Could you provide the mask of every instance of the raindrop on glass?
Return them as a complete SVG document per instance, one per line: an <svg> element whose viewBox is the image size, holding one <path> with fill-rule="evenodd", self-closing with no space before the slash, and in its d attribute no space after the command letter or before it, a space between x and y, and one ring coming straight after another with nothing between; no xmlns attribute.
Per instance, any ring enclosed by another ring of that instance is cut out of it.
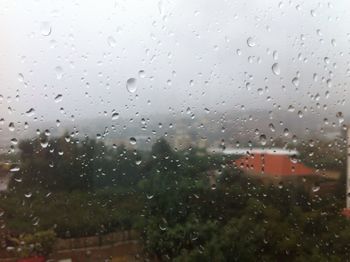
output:
<svg viewBox="0 0 350 262"><path fill-rule="evenodd" d="M48 144L48 141L41 141L40 144L42 148L47 148Z"/></svg>
<svg viewBox="0 0 350 262"><path fill-rule="evenodd" d="M19 142L18 141L16 138L12 138L11 141L12 144L15 145Z"/></svg>
<svg viewBox="0 0 350 262"><path fill-rule="evenodd" d="M140 78L145 78L146 75L144 70L140 70L139 73L138 73Z"/></svg>
<svg viewBox="0 0 350 262"><path fill-rule="evenodd" d="M62 67L58 66L55 68L56 76L56 77L59 81L61 79L63 75L63 71Z"/></svg>
<svg viewBox="0 0 350 262"><path fill-rule="evenodd" d="M110 35L107 39L108 45L111 47L115 47L116 45L116 40L111 36Z"/></svg>
<svg viewBox="0 0 350 262"><path fill-rule="evenodd" d="M293 105L289 105L288 110L290 112L294 112L295 110L294 106Z"/></svg>
<svg viewBox="0 0 350 262"><path fill-rule="evenodd" d="M62 101L63 96L61 95L63 94L58 94L54 99L57 104L59 102Z"/></svg>
<svg viewBox="0 0 350 262"><path fill-rule="evenodd" d="M135 137L131 137L129 140L130 144L132 145L136 145L137 141Z"/></svg>
<svg viewBox="0 0 350 262"><path fill-rule="evenodd" d="M11 165L10 172L18 172L20 169L20 167L16 165L12 166Z"/></svg>
<svg viewBox="0 0 350 262"><path fill-rule="evenodd" d="M34 108L30 108L30 109L26 111L26 115L29 117L34 115L35 113L35 109Z"/></svg>
<svg viewBox="0 0 350 262"><path fill-rule="evenodd" d="M339 124L342 124L344 121L343 113L342 112L338 112L337 111L336 116L338 119Z"/></svg>
<svg viewBox="0 0 350 262"><path fill-rule="evenodd" d="M32 195L32 193L30 192L23 195L27 198L30 198Z"/></svg>
<svg viewBox="0 0 350 262"><path fill-rule="evenodd" d="M299 78L298 77L294 77L292 80L292 84L297 87L299 86Z"/></svg>
<svg viewBox="0 0 350 262"><path fill-rule="evenodd" d="M15 130L15 126L13 122L12 122L10 123L9 124L9 131L13 132Z"/></svg>
<svg viewBox="0 0 350 262"><path fill-rule="evenodd" d="M126 83L126 87L128 91L128 92L132 93L136 92L137 88L137 82L135 78L129 78Z"/></svg>
<svg viewBox="0 0 350 262"><path fill-rule="evenodd" d="M112 120L116 120L119 119L119 113L115 112L113 113L112 114Z"/></svg>
<svg viewBox="0 0 350 262"><path fill-rule="evenodd" d="M267 142L266 135L262 134L261 136L260 134L259 140L261 145L264 146L265 146Z"/></svg>
<svg viewBox="0 0 350 262"><path fill-rule="evenodd" d="M280 69L278 63L274 63L272 66L272 72L276 75L280 75Z"/></svg>
<svg viewBox="0 0 350 262"><path fill-rule="evenodd" d="M332 46L335 47L336 47L336 41L337 40L333 39L331 41Z"/></svg>
<svg viewBox="0 0 350 262"><path fill-rule="evenodd" d="M298 115L300 119L301 118L303 117L303 112L302 111L298 111Z"/></svg>
<svg viewBox="0 0 350 262"><path fill-rule="evenodd" d="M250 47L254 47L256 44L253 38L251 37L250 36L247 40L247 45Z"/></svg>
<svg viewBox="0 0 350 262"><path fill-rule="evenodd" d="M149 200L153 199L154 195L148 194L146 194L147 199Z"/></svg>
<svg viewBox="0 0 350 262"><path fill-rule="evenodd" d="M52 30L51 27L50 23L48 22L42 22L40 28L41 34L44 36L48 36L50 35Z"/></svg>
<svg viewBox="0 0 350 262"><path fill-rule="evenodd" d="M18 80L19 82L23 82L24 81L24 77L22 73L19 73L18 76Z"/></svg>
<svg viewBox="0 0 350 262"><path fill-rule="evenodd" d="M320 190L320 186L318 185L313 185L312 190L314 192L318 192Z"/></svg>

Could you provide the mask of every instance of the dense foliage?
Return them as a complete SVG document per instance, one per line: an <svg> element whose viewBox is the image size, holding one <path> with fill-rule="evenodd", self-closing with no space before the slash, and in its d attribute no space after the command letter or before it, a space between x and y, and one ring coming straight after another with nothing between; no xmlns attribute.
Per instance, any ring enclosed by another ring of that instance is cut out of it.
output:
<svg viewBox="0 0 350 262"><path fill-rule="evenodd" d="M350 256L350 222L340 215L342 200L335 195L323 195L311 194L301 185L292 184L264 185L247 177L229 164L229 159L219 155L209 155L204 151L196 148L175 152L163 138L156 142L149 153L130 150L123 146L111 147L91 139L79 140L66 135L62 137L49 139L43 135L36 139L23 141L19 145L20 151L20 169L15 175L9 192L2 195L0 204L6 224L12 233L34 233L51 229L60 237L74 237L101 234L121 229L135 228L140 232L145 256L162 260L187 261L297 261L344 261Z"/></svg>

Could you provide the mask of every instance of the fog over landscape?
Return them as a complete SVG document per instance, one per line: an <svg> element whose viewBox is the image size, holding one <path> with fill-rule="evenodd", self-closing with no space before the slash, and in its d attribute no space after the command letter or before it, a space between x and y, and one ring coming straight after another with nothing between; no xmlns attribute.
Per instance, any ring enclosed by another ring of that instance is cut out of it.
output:
<svg viewBox="0 0 350 262"><path fill-rule="evenodd" d="M345 1L336 2L318 1L254 1L249 3L236 1L176 1L105 1L97 5L92 1L77 2L73 1L2 1L0 17L4 37L0 46L1 118L3 137L8 137L8 126L13 122L18 132L17 136L25 136L24 127L33 130L50 128L55 133L56 123L61 122L61 130L81 125L90 126L92 134L103 132L106 125L118 124L123 119L132 122L140 122L142 118L147 118L157 126L159 114L173 122L170 118L210 117L233 122L233 126L248 130L258 128L262 130L275 120L275 126L282 121L286 127L292 130L294 125L287 121L292 115L299 123L299 134L306 128L318 129L325 119L339 127L346 118L349 75L349 36L347 26L350 22L349 10L350 4ZM252 111L256 126L250 126L244 120ZM107 119L103 126L91 126L98 119Z"/></svg>
<svg viewBox="0 0 350 262"><path fill-rule="evenodd" d="M0 0L0 261L18 262L133 261L348 261L350 256L350 111L350 2L346 0L188 0L106 0L102 1L54 0Z"/></svg>

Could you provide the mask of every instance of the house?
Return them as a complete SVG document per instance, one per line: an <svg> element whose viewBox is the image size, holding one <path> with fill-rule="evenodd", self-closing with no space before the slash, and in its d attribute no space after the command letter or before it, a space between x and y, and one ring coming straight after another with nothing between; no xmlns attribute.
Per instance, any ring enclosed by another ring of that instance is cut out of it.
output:
<svg viewBox="0 0 350 262"><path fill-rule="evenodd" d="M235 161L235 165L242 170L252 175L260 175L276 177L304 176L316 175L316 170L313 169L306 166L297 160L295 156L283 155L285 154L272 153L266 152L268 153L255 153L244 156Z"/></svg>
<svg viewBox="0 0 350 262"><path fill-rule="evenodd" d="M337 181L340 175L339 172L331 171L322 171L311 168L305 165L297 158L297 154L290 155L278 150L273 151L269 151L255 150L257 151L249 152L236 160L232 161L235 167L243 171L247 175L267 185L271 184L276 185L287 183L301 186L312 194L331 194L337 189Z"/></svg>
<svg viewBox="0 0 350 262"><path fill-rule="evenodd" d="M296 159L298 152L294 151L290 152L283 149L265 150L261 149L259 150L251 150L233 162L235 166L249 176L253 177L258 180L259 180L265 184L279 184L283 182L288 182L293 184L303 182L308 189L320 178L318 177L315 169L306 166Z"/></svg>

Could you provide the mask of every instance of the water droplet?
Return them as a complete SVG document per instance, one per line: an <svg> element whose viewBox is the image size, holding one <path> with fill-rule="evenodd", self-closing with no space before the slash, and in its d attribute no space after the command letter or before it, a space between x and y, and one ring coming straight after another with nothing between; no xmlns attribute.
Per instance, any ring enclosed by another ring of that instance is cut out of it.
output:
<svg viewBox="0 0 350 262"><path fill-rule="evenodd" d="M253 38L251 37L250 36L247 40L247 45L250 47L254 47L256 44Z"/></svg>
<svg viewBox="0 0 350 262"><path fill-rule="evenodd" d="M18 80L19 82L23 82L24 81L24 77L22 73L19 73L18 76Z"/></svg>
<svg viewBox="0 0 350 262"><path fill-rule="evenodd" d="M149 200L153 199L154 195L148 194L146 194L146 198Z"/></svg>
<svg viewBox="0 0 350 262"><path fill-rule="evenodd" d="M294 112L295 110L294 106L293 105L289 105L288 110L290 112Z"/></svg>
<svg viewBox="0 0 350 262"><path fill-rule="evenodd" d="M158 3L158 10L160 14L161 16L163 12L163 10L164 6L163 8L163 2L160 0Z"/></svg>
<svg viewBox="0 0 350 262"><path fill-rule="evenodd" d="M57 103L62 101L63 95L61 94L60 94L56 95L56 97L54 99L56 103Z"/></svg>
<svg viewBox="0 0 350 262"><path fill-rule="evenodd" d="M309 145L310 147L314 147L315 145L315 141L311 139L309 141Z"/></svg>
<svg viewBox="0 0 350 262"><path fill-rule="evenodd" d="M296 164L298 161L297 156L298 155L295 154L291 155L290 159L293 164Z"/></svg>
<svg viewBox="0 0 350 262"><path fill-rule="evenodd" d="M315 184L314 186L313 184L312 191L314 192L318 192L320 190L320 186Z"/></svg>
<svg viewBox="0 0 350 262"><path fill-rule="evenodd" d="M137 142L137 141L135 137L131 137L129 140L129 141L131 145L135 145Z"/></svg>
<svg viewBox="0 0 350 262"><path fill-rule="evenodd" d="M192 232L191 235L191 239L192 241L196 241L199 237L199 233L197 232Z"/></svg>
<svg viewBox="0 0 350 262"><path fill-rule="evenodd" d="M302 111L298 111L298 115L300 119L301 118L303 117L303 112Z"/></svg>
<svg viewBox="0 0 350 262"><path fill-rule="evenodd" d="M48 22L42 22L40 28L41 34L44 36L48 36L50 35L52 30L51 27L50 23Z"/></svg>
<svg viewBox="0 0 350 262"><path fill-rule="evenodd" d="M115 112L113 113L112 114L112 120L116 120L119 119L119 113Z"/></svg>
<svg viewBox="0 0 350 262"><path fill-rule="evenodd" d="M11 141L12 144L15 145L19 142L18 141L16 138L12 138Z"/></svg>
<svg viewBox="0 0 350 262"><path fill-rule="evenodd" d="M276 75L280 75L280 69L278 63L274 63L272 66L272 72Z"/></svg>
<svg viewBox="0 0 350 262"><path fill-rule="evenodd" d="M330 62L330 61L329 57L324 57L324 60L325 64L329 64Z"/></svg>
<svg viewBox="0 0 350 262"><path fill-rule="evenodd" d="M261 136L260 134L259 140L261 145L264 146L266 145L267 141L266 135L262 134Z"/></svg>
<svg viewBox="0 0 350 262"><path fill-rule="evenodd" d="M61 79L63 75L63 71L62 67L58 66L56 68L55 66L56 77L59 81Z"/></svg>
<svg viewBox="0 0 350 262"><path fill-rule="evenodd" d="M331 41L332 46L335 47L336 47L336 41L337 40L333 39Z"/></svg>
<svg viewBox="0 0 350 262"><path fill-rule="evenodd" d="M126 85L128 92L132 93L136 92L137 88L137 82L135 78L129 78L127 81Z"/></svg>
<svg viewBox="0 0 350 262"><path fill-rule="evenodd" d="M273 58L274 60L278 60L278 53L275 49L275 51L273 51Z"/></svg>
<svg viewBox="0 0 350 262"><path fill-rule="evenodd" d="M30 108L30 109L26 111L26 115L29 117L33 116L35 113L35 109L34 108Z"/></svg>
<svg viewBox="0 0 350 262"><path fill-rule="evenodd" d="M299 78L298 77L294 77L292 80L292 84L297 87L299 86Z"/></svg>
<svg viewBox="0 0 350 262"><path fill-rule="evenodd" d="M40 144L42 148L47 148L48 144L48 141L41 141Z"/></svg>
<svg viewBox="0 0 350 262"><path fill-rule="evenodd" d="M339 124L342 124L344 121L343 113L342 112L338 112L337 111L336 116L338 119Z"/></svg>
<svg viewBox="0 0 350 262"><path fill-rule="evenodd" d="M108 45L111 47L115 47L116 45L116 39L115 41L114 37L110 36L107 38Z"/></svg>
<svg viewBox="0 0 350 262"><path fill-rule="evenodd" d="M145 78L146 75L144 70L140 70L139 73L138 73L140 78Z"/></svg>
<svg viewBox="0 0 350 262"><path fill-rule="evenodd" d="M166 226L159 224L159 227L161 231L166 231L167 230Z"/></svg>
<svg viewBox="0 0 350 262"><path fill-rule="evenodd" d="M23 195L27 198L30 198L32 195L32 193L30 192Z"/></svg>
<svg viewBox="0 0 350 262"><path fill-rule="evenodd" d="M10 123L9 124L9 131L13 132L15 130L15 126L13 122L12 122Z"/></svg>
<svg viewBox="0 0 350 262"><path fill-rule="evenodd" d="M20 169L21 168L17 165L13 165L12 167L11 165L10 172L18 172Z"/></svg>
<svg viewBox="0 0 350 262"><path fill-rule="evenodd" d="M293 135L292 140L292 142L296 144L298 141L298 139L296 135Z"/></svg>
<svg viewBox="0 0 350 262"><path fill-rule="evenodd" d="M273 124L271 123L270 122L269 127L272 132L275 132L276 130Z"/></svg>

